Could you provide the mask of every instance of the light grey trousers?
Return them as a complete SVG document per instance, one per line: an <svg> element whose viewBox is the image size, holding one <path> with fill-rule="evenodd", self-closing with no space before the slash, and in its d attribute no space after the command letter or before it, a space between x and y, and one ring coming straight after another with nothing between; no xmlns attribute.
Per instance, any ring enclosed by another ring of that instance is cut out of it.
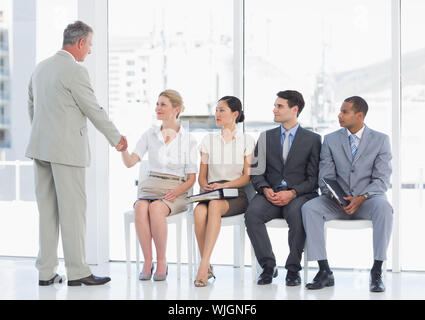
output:
<svg viewBox="0 0 425 320"><path fill-rule="evenodd" d="M393 209L384 195L374 196L366 200L358 209L355 213L351 215L347 214L332 200L323 195L305 203L302 208L302 213L303 223L306 234L307 257L308 261L327 260L324 231L324 222L330 220L346 220L355 219L371 220L373 225L373 251L375 260L385 261L387 257L386 254L392 230L393 213Z"/></svg>
<svg viewBox="0 0 425 320"><path fill-rule="evenodd" d="M85 174L85 168L62 165L34 159L35 179L35 190L39 214L39 251L35 266L39 272L39 280L49 280L55 275L58 264L57 250L59 237L59 227L61 233L65 264L68 280L75 280L89 276L91 272L85 261L86 211Z"/></svg>

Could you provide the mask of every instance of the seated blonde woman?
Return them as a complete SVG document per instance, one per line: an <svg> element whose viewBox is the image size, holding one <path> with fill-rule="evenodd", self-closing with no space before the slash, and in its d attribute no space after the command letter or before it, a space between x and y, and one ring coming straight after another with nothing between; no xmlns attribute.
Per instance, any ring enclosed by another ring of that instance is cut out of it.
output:
<svg viewBox="0 0 425 320"><path fill-rule="evenodd" d="M237 130L236 124L244 120L241 101L237 98L232 96L225 96L219 100L216 109L216 125L223 129L219 132L206 135L200 144L201 160L198 182L202 191L209 191L221 188L239 188L239 196L235 198L202 202L196 206L194 212L195 232L201 256L201 260L194 285L201 288L208 284L208 279L215 277L212 266L210 264L210 258L220 230L222 217L245 213L248 205L248 199L242 187L248 184L250 180L249 174L250 162L255 145L254 138Z"/></svg>
<svg viewBox="0 0 425 320"><path fill-rule="evenodd" d="M136 230L141 246L144 257L144 264L139 280L150 280L154 269L152 250L152 238L156 248L157 265L153 279L159 281L167 279L168 269L166 261L167 227L166 217L187 210L186 198L187 192L195 182L197 170L197 150L195 138L184 129L178 122L178 116L183 110L183 102L179 93L173 90L166 90L159 95L156 110L157 119L162 121L162 125L158 127L152 127L145 132L138 142L135 149L131 155L126 151L122 153L123 162L129 168L133 166L140 161L147 152L148 160L149 175L145 180L140 182L138 195L138 199L134 205ZM162 198L157 200L145 200L152 196Z"/></svg>

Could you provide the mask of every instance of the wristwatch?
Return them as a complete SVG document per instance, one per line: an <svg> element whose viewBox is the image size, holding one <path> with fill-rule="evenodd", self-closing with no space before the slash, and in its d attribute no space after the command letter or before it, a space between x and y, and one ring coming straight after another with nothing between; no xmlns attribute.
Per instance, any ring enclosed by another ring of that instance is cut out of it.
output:
<svg viewBox="0 0 425 320"><path fill-rule="evenodd" d="M365 198L366 201L369 197L370 199L370 195L367 191L366 193L361 196L364 196Z"/></svg>

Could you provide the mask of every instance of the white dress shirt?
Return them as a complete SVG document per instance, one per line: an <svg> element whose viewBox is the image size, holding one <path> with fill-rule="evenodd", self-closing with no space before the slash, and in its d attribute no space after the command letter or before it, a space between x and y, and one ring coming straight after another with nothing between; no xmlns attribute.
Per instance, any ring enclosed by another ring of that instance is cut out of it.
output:
<svg viewBox="0 0 425 320"><path fill-rule="evenodd" d="M167 144L165 144L164 138L160 128L161 127L155 126L146 131L139 140L133 152L138 155L141 160L147 151L148 153L148 169L150 171L184 177L189 174L198 172L198 160L197 143L195 137L189 133L181 126L174 139Z"/></svg>

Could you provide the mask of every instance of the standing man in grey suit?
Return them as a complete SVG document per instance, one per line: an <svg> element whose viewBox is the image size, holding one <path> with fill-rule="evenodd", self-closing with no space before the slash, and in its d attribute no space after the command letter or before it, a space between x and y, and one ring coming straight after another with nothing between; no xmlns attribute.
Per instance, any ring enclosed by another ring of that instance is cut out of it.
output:
<svg viewBox="0 0 425 320"><path fill-rule="evenodd" d="M276 261L265 225L268 221L277 218L282 218L287 221L289 228L288 239L290 252L285 267L288 271L285 279L287 287L300 285L301 281L299 273L301 269L300 263L305 242L305 234L302 223L301 208L304 203L317 196L318 186L317 182L321 140L319 135L301 127L298 122L298 117L304 106L304 99L298 91L287 90L278 93L274 106L274 122L281 123L279 127L261 133L254 154L256 163L251 171L251 181L257 193L251 202L245 214L246 227L258 261L263 270L257 282L258 285L270 284L277 275Z"/></svg>
<svg viewBox="0 0 425 320"><path fill-rule="evenodd" d="M319 265L319 271L311 283L305 285L309 289L320 289L326 286L334 286L334 278L328 264L325 245L324 230L325 221L338 219L347 220L363 219L373 221L373 239L374 263L371 271L370 282L370 292L381 292L386 290L381 278L382 263L386 258L386 253L392 230L393 210L385 195L390 183L391 167L391 154L389 137L382 133L369 129L363 122L368 110L368 106L365 100L357 96L353 96L344 100L338 116L341 129L325 136L322 148L319 171L319 185L322 191L322 195L306 203L302 208L303 221L306 234L308 261L317 260ZM329 191L323 183L322 178L336 180L348 196L344 198L350 202L347 206L343 207L333 200Z"/></svg>
<svg viewBox="0 0 425 320"><path fill-rule="evenodd" d="M99 285L110 281L110 277L97 277L92 274L85 260L86 214L85 170L90 164L90 154L87 133L87 117L94 125L119 152L127 149L127 141L118 131L96 99L86 68L79 64L91 51L93 29L83 22L77 21L64 29L63 48L53 56L39 63L32 75L29 85L29 95L28 104L30 120L32 125L30 139L26 153L27 157L34 159L35 177L35 190L39 213L39 250L36 266L39 272L39 285L44 286L62 282L63 278L56 273L58 262L57 251L59 228L62 236L63 249L68 279L68 285L73 286L82 285Z"/></svg>

